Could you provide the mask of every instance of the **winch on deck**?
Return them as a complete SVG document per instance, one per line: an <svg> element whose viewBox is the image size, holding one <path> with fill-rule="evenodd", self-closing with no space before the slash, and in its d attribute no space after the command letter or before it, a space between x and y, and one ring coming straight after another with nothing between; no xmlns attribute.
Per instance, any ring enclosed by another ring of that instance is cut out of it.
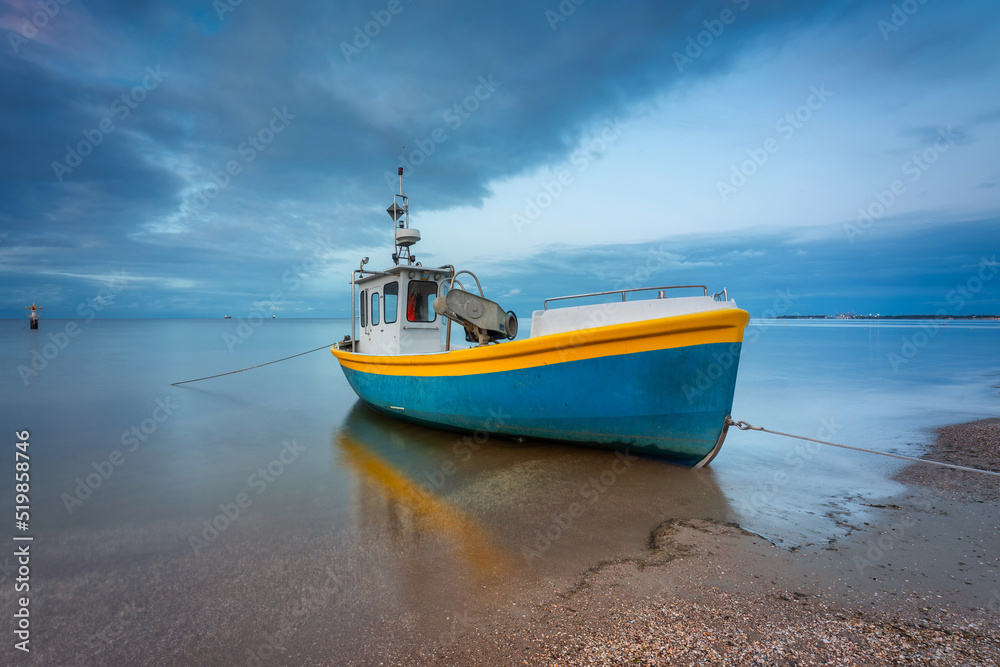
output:
<svg viewBox="0 0 1000 667"><path fill-rule="evenodd" d="M434 311L463 325L467 341L484 345L502 339L515 339L517 332L517 317L512 311L504 312L499 304L461 289L456 288L448 291L445 295L437 297L433 303Z"/></svg>

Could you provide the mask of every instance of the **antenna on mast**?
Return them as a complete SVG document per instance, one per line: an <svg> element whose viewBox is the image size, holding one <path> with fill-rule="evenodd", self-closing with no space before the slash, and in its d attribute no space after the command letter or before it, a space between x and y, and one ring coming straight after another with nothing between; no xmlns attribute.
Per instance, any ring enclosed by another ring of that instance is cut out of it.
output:
<svg viewBox="0 0 1000 667"><path fill-rule="evenodd" d="M402 259L406 258L408 265L412 265L417 259L410 252L410 247L420 240L420 234L418 230L409 228L408 197L404 194L403 185L403 167L399 167L398 172L400 183L400 192L394 196L394 200L392 204L387 210L394 223L394 237L395 251L392 255L393 262L398 265Z"/></svg>

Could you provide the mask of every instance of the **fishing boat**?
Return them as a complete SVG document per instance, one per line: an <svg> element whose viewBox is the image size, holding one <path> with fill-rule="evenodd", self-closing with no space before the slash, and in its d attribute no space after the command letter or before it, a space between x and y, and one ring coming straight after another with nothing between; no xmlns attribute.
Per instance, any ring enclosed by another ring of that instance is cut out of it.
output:
<svg viewBox="0 0 1000 667"><path fill-rule="evenodd" d="M639 287L548 298L532 315L529 335L518 338L518 317L486 297L476 274L450 265L423 266L411 251L421 233L410 225L410 207L399 168L399 192L387 210L393 222L394 251L389 269L367 270L367 256L351 274L352 332L331 349L348 381L363 402L380 412L434 427L522 439L546 439L662 457L699 469L718 454L727 432L744 332L750 316L730 299L727 290L710 295L706 285ZM452 324L463 328L468 346L452 346Z"/></svg>

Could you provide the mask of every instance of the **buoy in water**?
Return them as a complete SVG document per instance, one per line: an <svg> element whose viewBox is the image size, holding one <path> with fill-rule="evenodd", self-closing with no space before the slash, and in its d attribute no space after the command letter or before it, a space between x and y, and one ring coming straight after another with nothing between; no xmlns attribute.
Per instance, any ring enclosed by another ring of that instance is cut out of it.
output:
<svg viewBox="0 0 1000 667"><path fill-rule="evenodd" d="M29 318L31 330L37 330L39 321L39 312L44 308L37 306L33 303L30 307L25 307L25 311Z"/></svg>

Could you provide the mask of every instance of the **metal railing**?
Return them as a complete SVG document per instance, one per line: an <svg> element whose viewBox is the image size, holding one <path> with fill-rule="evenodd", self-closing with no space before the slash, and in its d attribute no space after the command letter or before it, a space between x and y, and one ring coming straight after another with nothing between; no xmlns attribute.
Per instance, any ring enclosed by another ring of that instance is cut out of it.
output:
<svg viewBox="0 0 1000 667"><path fill-rule="evenodd" d="M704 296L708 296L708 288L704 285L680 285L678 286L669 286L638 288L591 293L557 297L546 299L543 303L543 309L547 311L549 302L556 301L580 298L602 296L616 294L620 294L623 302L627 301L626 294L635 292L654 291L662 291L676 289L684 289L699 288L704 291ZM663 298L662 294L657 298Z"/></svg>

